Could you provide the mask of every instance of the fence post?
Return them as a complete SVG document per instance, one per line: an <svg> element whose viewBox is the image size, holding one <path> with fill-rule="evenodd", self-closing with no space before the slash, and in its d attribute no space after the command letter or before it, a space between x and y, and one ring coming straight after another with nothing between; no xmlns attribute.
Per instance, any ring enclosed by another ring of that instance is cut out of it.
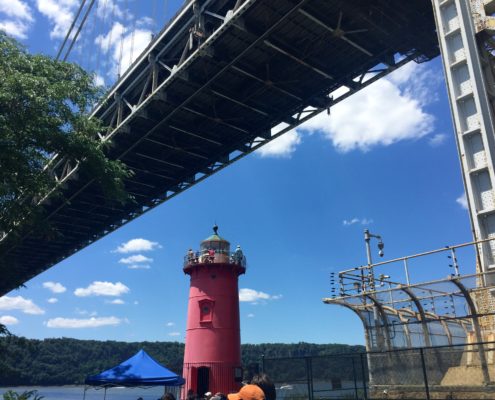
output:
<svg viewBox="0 0 495 400"><path fill-rule="evenodd" d="M354 384L355 398L356 400L359 398L358 393L357 380L355 364L354 356L352 356L351 359L352 363L353 377Z"/></svg>
<svg viewBox="0 0 495 400"><path fill-rule="evenodd" d="M430 400L430 396L429 389L428 379L425 361L423 348L420 348L420 354L424 380L425 388L426 399L429 400Z"/></svg>
<svg viewBox="0 0 495 400"><path fill-rule="evenodd" d="M312 379L312 372L311 357L305 357L306 368L307 382L308 400L313 400L313 396Z"/></svg>
<svg viewBox="0 0 495 400"><path fill-rule="evenodd" d="M364 365L364 360L363 353L360 353L360 360L361 366L362 380L364 396L364 400L366 400L368 399L366 383L366 371ZM370 368L370 366L367 367Z"/></svg>

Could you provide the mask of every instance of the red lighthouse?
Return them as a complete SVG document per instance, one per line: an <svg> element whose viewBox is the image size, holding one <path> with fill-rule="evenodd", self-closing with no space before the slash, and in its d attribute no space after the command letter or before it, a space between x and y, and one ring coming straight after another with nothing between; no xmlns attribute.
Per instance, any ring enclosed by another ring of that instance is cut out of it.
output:
<svg viewBox="0 0 495 400"><path fill-rule="evenodd" d="M218 227L215 225L213 235L202 241L200 251L196 252L189 250L184 263L184 272L190 276L190 285L183 374L186 381L184 394L191 390L201 397L207 392L222 392L226 394L239 391L242 376L241 363L238 282L238 276L246 271L246 262L239 245L234 253L230 253L230 243L218 235Z"/></svg>

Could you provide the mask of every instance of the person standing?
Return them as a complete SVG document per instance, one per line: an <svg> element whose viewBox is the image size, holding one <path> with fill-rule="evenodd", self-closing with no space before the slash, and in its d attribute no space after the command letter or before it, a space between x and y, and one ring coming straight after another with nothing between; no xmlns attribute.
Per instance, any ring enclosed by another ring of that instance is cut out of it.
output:
<svg viewBox="0 0 495 400"><path fill-rule="evenodd" d="M244 258L240 245L237 245L234 254L234 263L241 265L242 264L243 256Z"/></svg>
<svg viewBox="0 0 495 400"><path fill-rule="evenodd" d="M253 376L252 381L251 379L251 384L256 385L262 389L265 395L266 400L276 400L276 393L275 386L273 382L268 376L268 375L264 373L260 373Z"/></svg>

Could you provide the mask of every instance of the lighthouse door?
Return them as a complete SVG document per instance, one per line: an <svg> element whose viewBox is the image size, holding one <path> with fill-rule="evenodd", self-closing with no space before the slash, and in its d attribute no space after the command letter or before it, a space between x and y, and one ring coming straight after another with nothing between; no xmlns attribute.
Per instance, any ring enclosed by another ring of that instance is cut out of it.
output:
<svg viewBox="0 0 495 400"><path fill-rule="evenodd" d="M209 391L209 368L207 367L199 367L197 371L197 392L198 396L203 397L205 393Z"/></svg>

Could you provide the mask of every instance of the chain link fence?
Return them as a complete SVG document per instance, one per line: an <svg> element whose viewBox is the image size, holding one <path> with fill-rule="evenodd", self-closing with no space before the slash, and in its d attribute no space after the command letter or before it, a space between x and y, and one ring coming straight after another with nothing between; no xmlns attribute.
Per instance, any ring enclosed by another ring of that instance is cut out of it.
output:
<svg viewBox="0 0 495 400"><path fill-rule="evenodd" d="M275 382L278 400L294 400L357 399L361 400L382 399L426 400L433 399L495 399L495 367L494 362L495 342L406 349L400 349L382 352L356 353L270 359L264 358L261 362L261 369Z"/></svg>

